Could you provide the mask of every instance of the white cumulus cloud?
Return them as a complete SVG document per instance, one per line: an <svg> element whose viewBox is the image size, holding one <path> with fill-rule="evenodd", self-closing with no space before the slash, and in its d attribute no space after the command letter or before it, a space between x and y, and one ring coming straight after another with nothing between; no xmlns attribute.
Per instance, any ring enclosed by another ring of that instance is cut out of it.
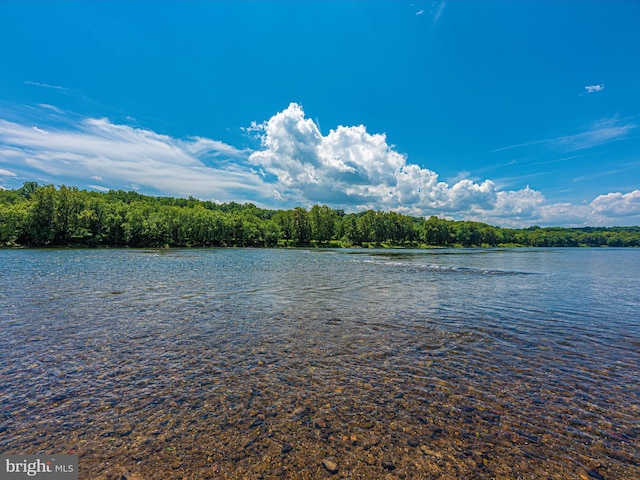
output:
<svg viewBox="0 0 640 480"><path fill-rule="evenodd" d="M294 102L288 107L261 124L253 124L251 130L260 134L262 148L252 153L249 158L250 162L274 177L274 198L306 205L323 203L350 211L368 208L391 210L414 215L439 215L453 218L478 220L498 225L518 227L533 225L564 225L611 224L627 215L638 215L638 193L608 194L597 198L590 204L553 203L548 201L542 193L528 186L519 190L499 190L490 178L478 183L465 177L451 184L440 180L436 172L409 162L407 157L389 144L384 134L369 133L364 125L352 126L338 126L324 136L313 120L306 117L303 108ZM555 139L554 141L575 148L598 144L625 136L635 125L621 124L614 120L603 120L583 134Z"/></svg>
<svg viewBox="0 0 640 480"><path fill-rule="evenodd" d="M594 214L612 217L635 216L640 216L640 190L635 190L625 194L618 192L598 196L592 201L590 205Z"/></svg>
<svg viewBox="0 0 640 480"><path fill-rule="evenodd" d="M463 179L451 185L440 180L438 174L431 170L408 162L407 157L388 144L385 134L369 133L365 126L339 126L324 136L313 120L306 117L301 105L293 103L257 127L261 133L262 149L251 154L249 161L276 177L278 194L306 203L328 203L349 209L370 208L381 208L416 214L477 214L498 209L505 203L505 192L500 196L493 181L488 180L478 183L468 179ZM510 191L510 196L514 198L522 194ZM523 195L530 196L530 188Z"/></svg>

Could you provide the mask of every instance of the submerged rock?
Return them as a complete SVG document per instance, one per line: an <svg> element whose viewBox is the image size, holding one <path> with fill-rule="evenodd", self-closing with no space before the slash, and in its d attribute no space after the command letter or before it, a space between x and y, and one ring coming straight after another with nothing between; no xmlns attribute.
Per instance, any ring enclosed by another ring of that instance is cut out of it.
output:
<svg viewBox="0 0 640 480"><path fill-rule="evenodd" d="M586 473L590 476L589 477L593 478L597 480L605 480L605 477L596 471L592 470L590 470Z"/></svg>
<svg viewBox="0 0 640 480"><path fill-rule="evenodd" d="M286 443L285 442L282 447L281 453L285 454L290 452L293 448L290 444Z"/></svg>
<svg viewBox="0 0 640 480"><path fill-rule="evenodd" d="M382 467L386 470L391 471L395 470L396 466L392 459L386 459L381 462Z"/></svg>

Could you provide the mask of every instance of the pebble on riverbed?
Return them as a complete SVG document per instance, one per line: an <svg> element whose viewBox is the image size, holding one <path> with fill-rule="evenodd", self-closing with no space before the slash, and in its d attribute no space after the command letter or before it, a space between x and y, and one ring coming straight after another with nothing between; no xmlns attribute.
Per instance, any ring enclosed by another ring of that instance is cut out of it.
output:
<svg viewBox="0 0 640 480"><path fill-rule="evenodd" d="M316 418L314 421L314 426L317 428L324 429L328 427L327 421L322 418Z"/></svg>
<svg viewBox="0 0 640 480"><path fill-rule="evenodd" d="M329 473L334 474L338 473L338 466L334 458L326 458L322 460L322 464Z"/></svg>

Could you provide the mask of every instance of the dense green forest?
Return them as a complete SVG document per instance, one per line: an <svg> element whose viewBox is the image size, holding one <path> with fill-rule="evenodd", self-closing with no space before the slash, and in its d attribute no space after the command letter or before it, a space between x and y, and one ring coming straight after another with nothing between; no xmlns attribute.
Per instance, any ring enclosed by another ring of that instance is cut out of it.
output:
<svg viewBox="0 0 640 480"><path fill-rule="evenodd" d="M26 182L20 189L0 191L0 246L76 246L161 247L247 246L260 247L295 246L326 246L330 247L377 246L421 247L438 246L484 247L503 246L569 247L582 246L640 247L640 227L585 228L531 227L524 229L501 228L470 221L451 221L432 216L428 220L395 213L370 210L357 213L348 213L317 204L309 210L299 207L289 210L271 210L259 208L252 204L225 203L221 204L189 198L151 197L131 191L114 190L104 193L64 186L40 185L36 182Z"/></svg>

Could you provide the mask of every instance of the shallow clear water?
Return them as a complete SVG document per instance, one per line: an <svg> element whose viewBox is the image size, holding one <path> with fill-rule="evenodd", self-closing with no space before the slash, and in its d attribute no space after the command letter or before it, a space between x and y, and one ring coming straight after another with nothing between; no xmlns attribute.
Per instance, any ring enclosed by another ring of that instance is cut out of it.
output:
<svg viewBox="0 0 640 480"><path fill-rule="evenodd" d="M343 250L337 251L212 249L200 250L0 250L0 453L79 453L81 478L206 478L330 478L321 461L330 457L337 465L339 478L587 478L640 479L640 250L601 249Z"/></svg>

